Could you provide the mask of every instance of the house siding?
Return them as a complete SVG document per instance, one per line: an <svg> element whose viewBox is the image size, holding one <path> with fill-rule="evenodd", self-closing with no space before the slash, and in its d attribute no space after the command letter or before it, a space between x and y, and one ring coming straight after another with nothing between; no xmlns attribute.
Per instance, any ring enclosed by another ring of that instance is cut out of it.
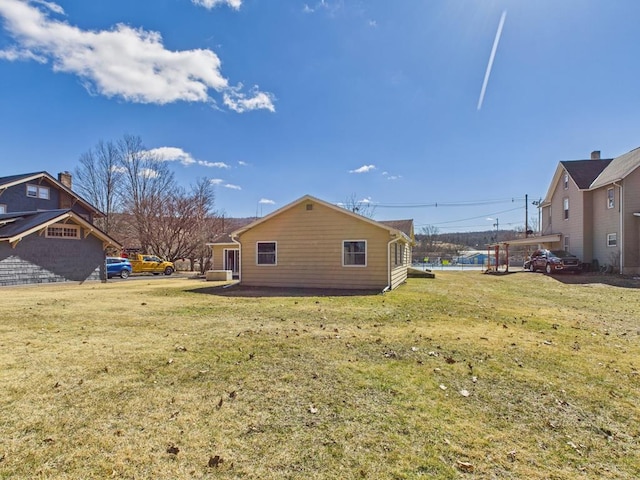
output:
<svg viewBox="0 0 640 480"><path fill-rule="evenodd" d="M44 210L70 209L93 224L93 212L83 207L75 201L75 199L64 191L59 190L57 186L45 180L41 181L39 180L27 181L7 188L2 194L2 203L7 205L7 212L20 212ZM27 185L35 185L49 187L49 199L36 198L27 196Z"/></svg>
<svg viewBox="0 0 640 480"><path fill-rule="evenodd" d="M607 190L611 186L606 186L592 191L593 219L592 225L593 233L593 253L591 261L597 260L599 265L610 265L619 266L619 246L622 240L620 232L620 204L619 187L614 187L614 208L608 208L607 203ZM617 233L617 247L607 247L607 234Z"/></svg>
<svg viewBox="0 0 640 480"><path fill-rule="evenodd" d="M270 219L240 234L238 239L241 244L241 284L252 286L363 289L382 289L389 284L388 263L389 259L388 244L392 238L387 230L310 200L295 205ZM343 266L343 244L345 240L367 240L366 266ZM257 242L277 242L277 265L256 265L256 246ZM307 209L308 204L312 204L312 210Z"/></svg>
<svg viewBox="0 0 640 480"><path fill-rule="evenodd" d="M105 263L105 254L102 247L102 242L94 236L89 236L80 240L58 239L35 235L31 235L21 240L14 249L6 242L0 242L0 286L71 281L106 280Z"/></svg>
<svg viewBox="0 0 640 480"><path fill-rule="evenodd" d="M623 184L623 200L624 216L623 220L624 224L623 241L624 248L623 252L624 256L624 268L622 273L629 274L636 274L640 273L640 218L633 214L640 211L640 168L637 168L625 178Z"/></svg>
<svg viewBox="0 0 640 480"><path fill-rule="evenodd" d="M559 181L557 184L551 200L551 221L543 224L545 234L546 233L562 232L563 236L560 244L550 246L554 249L563 248L564 242L564 237L569 236L570 241L569 250L580 258L583 258L584 253L584 232L582 224L582 220L584 212L583 194L572 181L569 181L568 188L565 190L563 181ZM569 219L564 219L564 199L569 198ZM548 220L549 208L543 208L543 221Z"/></svg>

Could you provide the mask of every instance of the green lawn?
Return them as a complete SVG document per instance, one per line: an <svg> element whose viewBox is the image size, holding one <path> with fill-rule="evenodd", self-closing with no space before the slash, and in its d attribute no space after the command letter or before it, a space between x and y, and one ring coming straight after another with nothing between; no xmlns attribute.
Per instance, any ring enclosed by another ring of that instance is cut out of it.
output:
<svg viewBox="0 0 640 480"><path fill-rule="evenodd" d="M158 279L0 289L0 478L265 479L412 479L422 478L607 479L640 479L640 290L594 283L578 284L540 274L487 275L477 272L436 272L436 279L415 279L385 295L319 295L315 293L213 288L213 283L177 277Z"/></svg>

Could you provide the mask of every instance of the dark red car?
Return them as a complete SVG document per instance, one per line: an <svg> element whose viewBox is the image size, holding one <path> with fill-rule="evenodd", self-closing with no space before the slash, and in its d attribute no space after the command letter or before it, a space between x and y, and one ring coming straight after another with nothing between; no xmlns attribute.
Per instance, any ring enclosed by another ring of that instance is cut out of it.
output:
<svg viewBox="0 0 640 480"><path fill-rule="evenodd" d="M532 272L540 270L544 271L549 274L551 273L564 271L577 272L581 271L581 262L577 257L564 250L555 250L539 249L534 252L528 261L528 269Z"/></svg>

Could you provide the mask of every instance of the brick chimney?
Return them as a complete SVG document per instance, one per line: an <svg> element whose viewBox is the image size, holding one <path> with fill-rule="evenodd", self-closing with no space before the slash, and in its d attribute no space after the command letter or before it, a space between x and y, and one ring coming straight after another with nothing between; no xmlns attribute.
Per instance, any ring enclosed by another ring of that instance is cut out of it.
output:
<svg viewBox="0 0 640 480"><path fill-rule="evenodd" d="M600 160L601 158L601 152L598 150L591 152L591 160Z"/></svg>
<svg viewBox="0 0 640 480"><path fill-rule="evenodd" d="M69 189L71 190L72 188L72 176L70 172L66 171L58 173L58 181Z"/></svg>

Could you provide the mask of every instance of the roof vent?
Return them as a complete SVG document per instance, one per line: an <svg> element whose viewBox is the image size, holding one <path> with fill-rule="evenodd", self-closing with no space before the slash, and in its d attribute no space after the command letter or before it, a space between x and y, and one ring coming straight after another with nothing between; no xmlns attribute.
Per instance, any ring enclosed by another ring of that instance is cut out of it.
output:
<svg viewBox="0 0 640 480"><path fill-rule="evenodd" d="M308 211L312 211L313 209L313 204L309 203L307 204L306 205L306 210Z"/></svg>

